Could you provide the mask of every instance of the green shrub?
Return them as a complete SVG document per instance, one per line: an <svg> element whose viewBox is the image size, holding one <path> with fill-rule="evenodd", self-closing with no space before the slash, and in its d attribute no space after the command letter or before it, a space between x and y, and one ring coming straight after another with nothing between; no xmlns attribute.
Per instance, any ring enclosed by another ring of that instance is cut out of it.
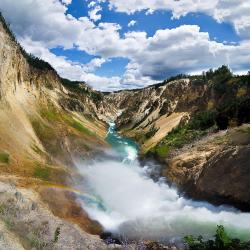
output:
<svg viewBox="0 0 250 250"><path fill-rule="evenodd" d="M103 93L96 91L91 91L87 88L85 86L87 85L83 85L86 83L84 82L77 81L73 81L63 78L61 78L61 81L63 85L71 91L76 93L78 94L82 94L86 95L91 98L94 102L98 102L103 100Z"/></svg>
<svg viewBox="0 0 250 250"><path fill-rule="evenodd" d="M166 157L169 152L170 149L169 149L168 145L166 145L162 144L162 145L157 146L155 151L159 157Z"/></svg>
<svg viewBox="0 0 250 250"><path fill-rule="evenodd" d="M6 21L1 12L0 13L0 21L2 24L4 29L7 33L12 39L14 41L16 41L15 35L14 35Z"/></svg>
<svg viewBox="0 0 250 250"><path fill-rule="evenodd" d="M0 152L0 163L9 164L9 154L8 154L4 152Z"/></svg>
<svg viewBox="0 0 250 250"><path fill-rule="evenodd" d="M26 59L29 64L30 65L34 67L35 68L42 70L53 70L54 72L54 68L47 62L33 55L28 53L20 46L21 50L21 51L23 55ZM48 86L51 88L51 85Z"/></svg>
<svg viewBox="0 0 250 250"><path fill-rule="evenodd" d="M228 128L229 123L229 119L227 115L223 113L220 113L216 115L216 124L220 130L224 130Z"/></svg>
<svg viewBox="0 0 250 250"><path fill-rule="evenodd" d="M28 236L28 240L30 244L31 248L32 249L41 250L45 250L52 249L51 244L47 242L44 242L44 241L41 236L42 235L38 235L36 234L32 233Z"/></svg>
<svg viewBox="0 0 250 250"><path fill-rule="evenodd" d="M227 234L223 226L219 225L221 226L217 226L216 234L215 235L213 240L209 240L205 241L204 240L202 236L195 237L191 235L187 236L184 237L184 241L188 247L189 250L250 250L250 242L242 242L241 240L237 239L231 239Z"/></svg>
<svg viewBox="0 0 250 250"><path fill-rule="evenodd" d="M34 177L39 178L43 180L49 180L50 174L50 170L47 166L43 166L39 164L37 164L34 171Z"/></svg>
<svg viewBox="0 0 250 250"><path fill-rule="evenodd" d="M57 227L54 233L54 243L56 243L58 241L60 233L60 227Z"/></svg>
<svg viewBox="0 0 250 250"><path fill-rule="evenodd" d="M5 205L1 204L0 207L0 215L3 215L5 211L6 207L5 209Z"/></svg>
<svg viewBox="0 0 250 250"><path fill-rule="evenodd" d="M178 126L178 127L173 129L164 139L167 144L172 147L178 148L199 138L203 135L204 135L208 132L205 130L204 131L197 129L190 129L188 124L183 126Z"/></svg>
<svg viewBox="0 0 250 250"><path fill-rule="evenodd" d="M191 143L197 139L207 134L213 127L215 123L214 117L214 113L209 111L207 112L208 111L197 114L194 118L192 118L188 124L184 125L180 125L175 128L173 128L171 132L159 143L153 148L149 151L149 153L153 153L162 158L162 157L166 157L170 150L176 148L180 148L189 143Z"/></svg>
<svg viewBox="0 0 250 250"><path fill-rule="evenodd" d="M209 128L215 125L215 112L213 111L203 111L205 112L200 112L195 115L191 120L189 123L189 128L192 129L197 129L204 130Z"/></svg>
<svg viewBox="0 0 250 250"><path fill-rule="evenodd" d="M149 131L145 134L145 138L148 139L154 136L158 130L157 128L153 127L151 127Z"/></svg>
<svg viewBox="0 0 250 250"><path fill-rule="evenodd" d="M222 94L226 92L226 85L227 81L229 81L233 76L232 72L230 70L226 65L222 65L222 66L215 70L213 74L212 79L214 83L214 89L220 94Z"/></svg>
<svg viewBox="0 0 250 250"><path fill-rule="evenodd" d="M217 125L219 129L227 129L228 126L230 121L232 120L236 121L237 125L241 125L243 123L249 123L250 121L250 115L249 117L250 109L250 95L245 95L247 96L242 96L238 98L232 100L228 100L228 101L221 104L217 109L217 113L215 117L215 120Z"/></svg>
<svg viewBox="0 0 250 250"><path fill-rule="evenodd" d="M190 76L186 74L178 74L175 76L169 77L169 78L160 83L158 83L154 85L153 86L154 88L156 89L167 84L168 83L173 81L182 79L187 78L191 77ZM152 86L151 86L150 86L147 88L152 87Z"/></svg>
<svg viewBox="0 0 250 250"><path fill-rule="evenodd" d="M14 222L13 219L7 216L3 218L3 220L5 224L5 225L9 230L13 230L14 226Z"/></svg>
<svg viewBox="0 0 250 250"><path fill-rule="evenodd" d="M217 228L215 238L215 246L219 249L224 249L228 247L229 247L229 246L231 242L230 238L229 237L226 233L223 226L219 225L221 226L217 226Z"/></svg>
<svg viewBox="0 0 250 250"><path fill-rule="evenodd" d="M207 82L210 80L211 80L213 84L213 88L217 94L221 95L220 96L227 92L227 82L234 77L228 66L224 65L222 65L222 66L215 70L213 71L211 68L209 71L205 72L203 72L203 79L206 83Z"/></svg>
<svg viewBox="0 0 250 250"><path fill-rule="evenodd" d="M71 91L75 92L79 94L84 93L82 94L87 94L89 95L90 93L87 88L83 88L80 86L83 86L84 82L76 81L72 81L68 79L62 78L61 79L61 83L67 88Z"/></svg>
<svg viewBox="0 0 250 250"><path fill-rule="evenodd" d="M102 93L98 92L91 92L90 97L92 98L94 102L98 102L103 100L103 96Z"/></svg>
<svg viewBox="0 0 250 250"><path fill-rule="evenodd" d="M249 123L250 121L250 96L247 97L243 98L241 98L238 102L238 106L237 115L238 123L239 125L243 123Z"/></svg>
<svg viewBox="0 0 250 250"><path fill-rule="evenodd" d="M204 241L203 243L203 238L200 236L196 238L194 236L190 235L186 236L184 238L185 243L188 245L189 249L190 250L201 250L206 249L205 246Z"/></svg>

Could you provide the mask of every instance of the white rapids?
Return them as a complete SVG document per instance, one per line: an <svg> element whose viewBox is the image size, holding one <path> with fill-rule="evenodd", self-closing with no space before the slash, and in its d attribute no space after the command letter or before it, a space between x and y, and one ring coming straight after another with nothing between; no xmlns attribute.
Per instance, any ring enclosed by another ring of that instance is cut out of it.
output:
<svg viewBox="0 0 250 250"><path fill-rule="evenodd" d="M117 156L123 155L123 159L120 158L106 159L95 161L87 167L83 164L79 164L79 169L86 179L88 187L94 196L98 198L101 204L87 202L83 202L84 208L92 219L96 220L108 231L130 238L158 240L180 241L186 235L202 235L208 238L213 237L217 225L224 225L229 235L243 239L250 240L250 214L241 212L235 209L223 206L217 207L205 202L198 202L187 199L179 195L176 189L169 187L163 178L157 181L152 180L148 174L154 167L152 164L141 168L137 160L137 149L130 139L123 138L116 133L112 124L107 139L113 146Z"/></svg>

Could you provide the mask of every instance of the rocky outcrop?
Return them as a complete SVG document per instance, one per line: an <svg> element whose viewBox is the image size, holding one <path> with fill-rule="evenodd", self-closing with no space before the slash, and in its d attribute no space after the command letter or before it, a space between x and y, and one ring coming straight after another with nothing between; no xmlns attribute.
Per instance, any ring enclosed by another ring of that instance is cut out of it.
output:
<svg viewBox="0 0 250 250"><path fill-rule="evenodd" d="M98 118L98 103L93 97L95 92L88 88L88 96L83 91L82 98L76 98L75 94L65 88L62 83L62 80L53 69L48 68L41 69L29 63L23 54L23 50L9 34L3 24L0 21L0 91L1 95L0 102L1 109L0 113L1 121L1 127L0 134L1 138L0 145L3 151L6 151L13 155L13 161L17 153L31 156L37 160L41 155L34 151L40 151L48 154L58 162L60 161L55 150L56 146L61 154L66 156L63 162L72 162L68 150L76 145L70 146L74 142L71 138L81 137L78 132L86 132L84 136L88 136L88 130L95 134L95 138L89 138L93 144L105 145L104 139L106 134L106 124ZM46 135L45 130L50 131L50 134ZM11 145L16 145L15 149ZM87 145L89 149L92 145ZM10 152L17 150L18 152Z"/></svg>
<svg viewBox="0 0 250 250"><path fill-rule="evenodd" d="M100 232L101 228L99 224L91 221L88 216L77 202L77 198L72 191L67 192L62 189L69 189L75 186L74 180L78 178L78 173L74 163L76 157L90 158L99 151L99 147L107 147L105 140L107 129L107 124L98 118L98 102L95 98L97 93L86 86L88 94L83 91L82 98L76 98L76 93L63 85L63 81L51 67L38 67L37 63L42 63L37 59L36 63L29 62L36 60L28 57L10 34L3 22L0 21L0 168L1 166L0 177L6 184L0 184L1 205L0 209L3 216L0 225L4 238L0 238L0 249L29 249L33 248L40 249L48 244L48 249L96 249L96 247L104 248L102 241L97 237L89 235L87 232L95 234ZM63 198L57 203L65 207L64 213L54 205L55 197ZM60 233L63 237L55 241L56 228L60 226ZM47 195L42 201L39 195ZM52 189L60 185L61 189Z"/></svg>
<svg viewBox="0 0 250 250"><path fill-rule="evenodd" d="M165 168L162 173L181 190L193 198L205 200L219 204L231 204L245 210L250 211L250 195L247 191L250 187L250 125L243 125L243 126L214 134L202 139L191 145L186 146L182 150L174 152L165 160Z"/></svg>
<svg viewBox="0 0 250 250"><path fill-rule="evenodd" d="M26 249L91 249L95 250L98 249L107 249L106 245L97 237L84 232L78 227L70 223L60 219L52 214L46 205L42 202L37 194L33 191L22 188L17 188L13 185L0 182L0 231L1 235L0 246L1 249L11 249L15 250Z"/></svg>
<svg viewBox="0 0 250 250"><path fill-rule="evenodd" d="M107 95L104 99L115 106L118 115L116 120L119 132L136 140L141 145L141 158L153 158L161 161L163 168L163 175L183 192L193 198L207 200L220 204L231 204L250 211L250 195L244 190L249 190L249 165L249 129L246 125L237 128L237 126L250 122L250 95L249 76L235 77L225 65L220 68L203 75L168 81L142 89L118 92ZM218 128L223 130L229 128L228 132L217 132Z"/></svg>
<svg viewBox="0 0 250 250"><path fill-rule="evenodd" d="M189 119L189 115L205 107L206 105L206 100L205 96L207 88L207 85L198 85L195 81L188 79L179 79L160 85L151 86L141 90L121 91L105 96L105 101L112 103L117 109L118 116L116 120L117 126L120 131L127 136L135 138L142 146L143 150L147 150L152 147L163 138L175 127L182 121ZM171 121L175 119L175 123Z"/></svg>

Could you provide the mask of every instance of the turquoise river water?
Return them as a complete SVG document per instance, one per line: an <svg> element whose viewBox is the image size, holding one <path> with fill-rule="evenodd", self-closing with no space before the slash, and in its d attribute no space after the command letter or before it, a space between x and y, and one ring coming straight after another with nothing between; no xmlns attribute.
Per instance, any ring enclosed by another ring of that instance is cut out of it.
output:
<svg viewBox="0 0 250 250"><path fill-rule="evenodd" d="M86 168L86 164L80 164L79 168L84 177L87 181L87 187L89 191L89 195L95 198L82 202L84 208L92 219L96 220L102 225L104 229L113 233L129 239L143 239L175 242L180 241L186 235L202 235L208 238L213 237L217 225L224 225L227 231L231 236L240 238L246 240L250 240L250 213L244 213L230 207L222 206L214 206L205 202L199 202L187 199L179 195L177 190L169 187L164 179L160 178L157 181L152 179L150 174L154 171L155 165L150 163L142 167L137 160L138 154L138 147L134 141L130 139L121 137L116 131L114 123L110 123L110 127L106 139L113 149L106 151L104 156L100 157L92 162Z"/></svg>

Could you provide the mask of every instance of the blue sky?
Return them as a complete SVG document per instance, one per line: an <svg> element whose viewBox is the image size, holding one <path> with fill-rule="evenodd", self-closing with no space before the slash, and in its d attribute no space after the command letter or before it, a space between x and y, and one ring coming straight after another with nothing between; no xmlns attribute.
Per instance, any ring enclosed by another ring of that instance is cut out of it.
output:
<svg viewBox="0 0 250 250"><path fill-rule="evenodd" d="M145 31L148 36L153 36L158 29L171 29L185 24L190 25L199 25L201 31L209 33L210 39L220 42L237 43L241 40L236 33L232 25L226 22L219 23L211 17L202 13L191 13L178 19L171 19L172 15L171 11L157 10L153 14L147 15L144 13L147 11L138 12L130 15L110 10L107 2L102 4L102 18L95 23L106 22L117 23L121 26L120 35L123 36L125 32L134 31ZM105 63L101 67L96 70L95 74L102 76L108 76L108 77L116 75L120 76L125 73L125 68L128 62L128 60L124 58L115 58ZM79 61L83 63L88 62L95 57L82 52L76 49L72 50L55 49L50 50L57 55L62 55L73 61ZM80 0L73 0L71 4L68 7L67 13L77 18L88 15L89 8L88 7L89 2ZM128 27L128 23L132 20L136 20L136 24L132 27Z"/></svg>
<svg viewBox="0 0 250 250"><path fill-rule="evenodd" d="M242 0L212 0L206 3L195 0L184 0L180 1L166 0L126 0L99 0L95 1L83 0L48 0L40 1L32 0L14 1L1 0L0 9L10 24L18 39L25 49L51 63L61 76L76 80L85 81L97 89L104 90L112 90L147 86L179 73L185 73L194 74L210 68L215 68L225 63L236 73L244 73L250 69L250 32L249 17L250 5Z"/></svg>
<svg viewBox="0 0 250 250"><path fill-rule="evenodd" d="M102 19L96 22L108 22L117 23L121 25L121 35L129 31L146 31L149 36L153 36L158 29L175 28L183 24L198 25L201 27L201 31L208 32L212 39L217 38L216 40L223 42L224 41L238 42L240 39L236 33L232 25L227 22L223 22L219 23L213 18L205 14L201 13L190 13L185 16L178 19L171 19L172 15L171 11L167 11L161 10L156 11L152 14L146 15L146 11L138 12L129 15L125 13L117 12L114 10L110 10L108 6L108 2L106 2L101 5L103 9L102 10ZM89 10L88 5L89 1L77 0L73 0L71 4L68 7L67 13L72 15L77 18L84 16L88 16L88 12ZM126 25L132 20L138 21L136 25L130 28Z"/></svg>

